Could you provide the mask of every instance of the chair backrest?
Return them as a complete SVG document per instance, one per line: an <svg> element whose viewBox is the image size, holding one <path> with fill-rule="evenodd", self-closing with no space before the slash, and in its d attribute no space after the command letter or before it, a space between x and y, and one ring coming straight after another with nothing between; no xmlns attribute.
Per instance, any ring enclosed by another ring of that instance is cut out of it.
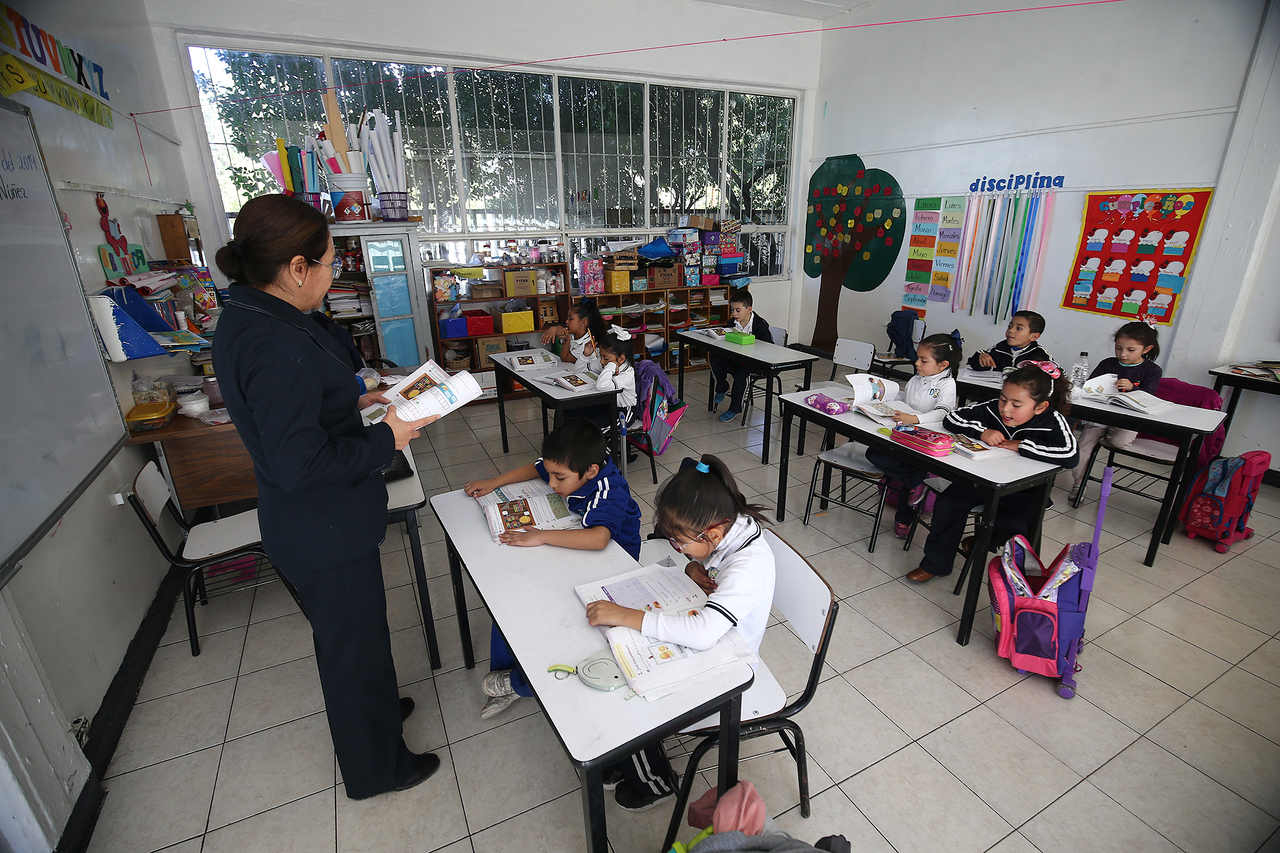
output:
<svg viewBox="0 0 1280 853"><path fill-rule="evenodd" d="M1176 404L1221 411L1222 407L1222 400L1219 394L1209 387L1188 383L1172 377L1163 377L1154 395L1162 399ZM1225 441L1225 423L1213 433L1206 437L1201 446L1201 451L1197 461L1197 467L1204 467L1218 455ZM1178 441L1140 433L1140 437L1176 446Z"/></svg>
<svg viewBox="0 0 1280 853"><path fill-rule="evenodd" d="M148 462L136 477L133 486L133 492L153 526L159 526L161 513L172 496L170 488L155 462Z"/></svg>
<svg viewBox="0 0 1280 853"><path fill-rule="evenodd" d="M874 345L868 343L850 339L838 338L836 344L833 359L834 364L856 370L868 371L871 366L875 351Z"/></svg>
<svg viewBox="0 0 1280 853"><path fill-rule="evenodd" d="M774 605L782 614L792 629L813 653L814 657L805 689L798 697L778 713L783 716L789 716L804 708L812 698L818 684L838 609L838 603L831 588L806 559L773 531L765 530L763 534L774 555L775 573Z"/></svg>
<svg viewBox="0 0 1280 853"><path fill-rule="evenodd" d="M787 344L788 334L785 328L778 326L770 326L770 331L774 345L785 347Z"/></svg>

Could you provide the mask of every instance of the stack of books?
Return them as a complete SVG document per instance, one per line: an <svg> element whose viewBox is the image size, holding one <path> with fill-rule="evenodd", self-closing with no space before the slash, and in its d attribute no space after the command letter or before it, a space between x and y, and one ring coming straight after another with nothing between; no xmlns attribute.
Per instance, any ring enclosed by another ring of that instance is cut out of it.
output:
<svg viewBox="0 0 1280 853"><path fill-rule="evenodd" d="M330 315L335 319L352 319L372 316L373 311L369 285L348 281L336 281L329 290L327 299Z"/></svg>

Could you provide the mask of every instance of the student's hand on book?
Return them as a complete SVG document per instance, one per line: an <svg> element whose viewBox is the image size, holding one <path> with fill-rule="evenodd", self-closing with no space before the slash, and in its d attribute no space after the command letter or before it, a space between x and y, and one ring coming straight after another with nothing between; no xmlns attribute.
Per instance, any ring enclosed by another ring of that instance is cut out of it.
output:
<svg viewBox="0 0 1280 853"><path fill-rule="evenodd" d="M394 445L397 450L402 450L406 448L411 440L418 437L420 429L438 420L439 416L435 415L415 421L405 421L398 416L395 406L391 405L382 423L392 427L394 438Z"/></svg>
<svg viewBox="0 0 1280 853"><path fill-rule="evenodd" d="M686 575L696 583L705 593L709 595L717 589L717 584L709 575L701 564L695 561L690 561L686 566L685 571Z"/></svg>
<svg viewBox="0 0 1280 853"><path fill-rule="evenodd" d="M983 431L979 438L985 444L995 447L999 447L1004 441L1006 437L1003 433L995 429L988 429Z"/></svg>
<svg viewBox="0 0 1280 853"><path fill-rule="evenodd" d="M1116 379L1116 386L1119 391L1124 392L1132 391L1135 387L1132 381L1125 379Z"/></svg>
<svg viewBox="0 0 1280 853"><path fill-rule="evenodd" d="M894 421L899 424L917 424L920 422L918 416L900 411L893 416Z"/></svg>
<svg viewBox="0 0 1280 853"><path fill-rule="evenodd" d="M472 497L481 497L493 491L495 486L491 480L487 479L485 480L471 481L465 484L464 489L465 494Z"/></svg>
<svg viewBox="0 0 1280 853"><path fill-rule="evenodd" d="M530 526L520 530L509 530L498 537L498 541L505 545L517 545L522 548L531 548L535 545L544 545L548 543L544 532L535 527Z"/></svg>
<svg viewBox="0 0 1280 853"><path fill-rule="evenodd" d="M1009 439L1002 439L999 443L994 445L994 446L1015 452L1019 451L1021 442Z"/></svg>
<svg viewBox="0 0 1280 853"><path fill-rule="evenodd" d="M990 369L995 367L996 364L993 358L990 354L984 352L979 354L979 363L982 367Z"/></svg>
<svg viewBox="0 0 1280 853"><path fill-rule="evenodd" d="M644 613L640 611L620 606L612 602L600 600L591 602L587 606L588 621L591 626L598 627L624 626L638 631L642 630Z"/></svg>
<svg viewBox="0 0 1280 853"><path fill-rule="evenodd" d="M390 400L381 393L377 391L373 391L362 395L359 399L357 409L359 411L377 403L389 404Z"/></svg>

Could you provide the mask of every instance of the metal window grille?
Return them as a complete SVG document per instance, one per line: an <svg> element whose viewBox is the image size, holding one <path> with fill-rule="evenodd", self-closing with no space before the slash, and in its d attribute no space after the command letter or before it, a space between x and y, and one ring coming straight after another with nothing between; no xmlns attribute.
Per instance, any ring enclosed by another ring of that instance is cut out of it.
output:
<svg viewBox="0 0 1280 853"><path fill-rule="evenodd" d="M639 83L567 77L558 80L561 148L564 169L565 223L567 228L610 228L644 227L644 85Z"/></svg>
<svg viewBox="0 0 1280 853"><path fill-rule="evenodd" d="M728 131L727 209L729 217L760 225L785 225L787 221L794 108L795 99L754 94L729 93Z"/></svg>
<svg viewBox="0 0 1280 853"><path fill-rule="evenodd" d="M650 85L650 165L651 173L649 203L653 214L652 225L671 227L677 225L680 214L691 213L719 218L721 205L722 139L724 115L724 91Z"/></svg>

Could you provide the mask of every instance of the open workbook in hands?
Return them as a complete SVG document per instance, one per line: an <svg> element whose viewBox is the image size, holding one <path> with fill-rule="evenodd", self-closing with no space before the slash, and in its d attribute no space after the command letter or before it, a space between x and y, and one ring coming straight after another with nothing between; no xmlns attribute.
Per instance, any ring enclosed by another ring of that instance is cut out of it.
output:
<svg viewBox="0 0 1280 853"><path fill-rule="evenodd" d="M628 627L615 626L602 629L612 654L631 689L648 700L655 701L696 683L708 675L731 666L739 661L753 662L758 659L735 629L731 629L710 649L699 651L675 644L650 638ZM697 610L706 602L707 596L669 556L659 563L603 580L575 587L575 592L584 606L593 601L606 600L621 606L643 611L661 610L676 613Z"/></svg>
<svg viewBox="0 0 1280 853"><path fill-rule="evenodd" d="M481 506L494 541L498 541L502 533L535 526L542 530L559 529L571 529L581 526L581 516L569 509L563 497L555 492L546 482L539 478L531 480L502 486L476 499Z"/></svg>
<svg viewBox="0 0 1280 853"><path fill-rule="evenodd" d="M395 407L400 420L413 421L435 415L443 416L481 396L481 388L469 372L463 371L451 375L430 359L382 395ZM360 412L370 424L380 422L387 414L387 405L378 403L364 409Z"/></svg>

